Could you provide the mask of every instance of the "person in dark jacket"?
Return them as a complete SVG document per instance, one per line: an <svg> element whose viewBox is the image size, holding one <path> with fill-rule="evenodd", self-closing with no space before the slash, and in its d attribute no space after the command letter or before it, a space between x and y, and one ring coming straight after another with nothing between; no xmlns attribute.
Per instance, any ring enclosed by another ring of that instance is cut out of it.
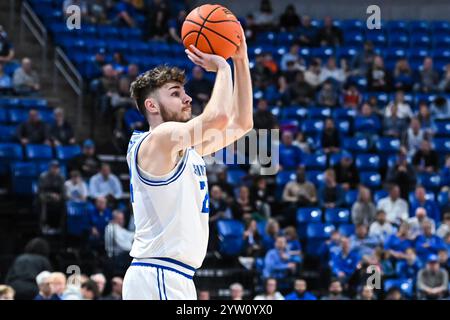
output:
<svg viewBox="0 0 450 320"><path fill-rule="evenodd" d="M28 120L20 124L17 129L17 134L18 138L23 145L32 144L50 144L49 136L49 132L48 125L41 120L38 111L35 109L30 109Z"/></svg>
<svg viewBox="0 0 450 320"><path fill-rule="evenodd" d="M50 131L50 137L51 141L54 146L74 144L75 140L74 133L72 127L69 122L65 120L63 111L60 107L54 110L55 123L51 126Z"/></svg>
<svg viewBox="0 0 450 320"><path fill-rule="evenodd" d="M97 155L96 155L94 142L89 139L84 142L83 147L82 154L75 157L69 162L69 171L76 170L81 172L83 178L87 179L99 172L101 162Z"/></svg>
<svg viewBox="0 0 450 320"><path fill-rule="evenodd" d="M36 276L44 270L51 271L52 267L48 258L50 252L50 248L48 242L41 238L34 238L25 245L24 253L20 255L15 259L6 276L5 282L13 288L16 292L15 300L32 300L40 292L36 281Z"/></svg>

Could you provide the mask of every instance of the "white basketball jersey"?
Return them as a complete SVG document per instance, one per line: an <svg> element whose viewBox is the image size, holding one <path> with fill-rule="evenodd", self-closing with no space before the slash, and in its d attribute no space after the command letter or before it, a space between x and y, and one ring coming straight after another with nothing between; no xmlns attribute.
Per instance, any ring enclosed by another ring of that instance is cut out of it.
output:
<svg viewBox="0 0 450 320"><path fill-rule="evenodd" d="M152 176L138 167L137 160L137 153L142 142L150 132L141 132L135 131L130 140L127 153L127 160L130 171L130 199L132 203L135 225L135 236L130 255L136 259L155 258L165 258L174 259L196 269L201 266L206 254L209 234L208 226L209 214L209 200L205 161L192 147L186 150L182 158L169 174L159 177Z"/></svg>

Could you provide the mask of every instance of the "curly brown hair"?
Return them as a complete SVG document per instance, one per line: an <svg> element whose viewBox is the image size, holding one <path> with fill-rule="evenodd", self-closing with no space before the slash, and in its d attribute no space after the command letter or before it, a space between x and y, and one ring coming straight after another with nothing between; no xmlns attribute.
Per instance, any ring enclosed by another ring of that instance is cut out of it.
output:
<svg viewBox="0 0 450 320"><path fill-rule="evenodd" d="M145 103L144 103L147 98L151 94L157 89L170 82L176 82L184 85L186 81L185 71L178 68L165 65L162 65L149 70L137 77L137 79L131 84L130 89L130 93L131 97L135 100L137 107L142 115L146 115Z"/></svg>

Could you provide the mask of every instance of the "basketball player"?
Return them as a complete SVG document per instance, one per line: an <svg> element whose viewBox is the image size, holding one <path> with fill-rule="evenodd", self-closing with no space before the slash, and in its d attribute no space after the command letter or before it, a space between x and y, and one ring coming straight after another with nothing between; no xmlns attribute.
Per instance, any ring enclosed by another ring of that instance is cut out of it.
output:
<svg viewBox="0 0 450 320"><path fill-rule="evenodd" d="M124 278L123 299L180 299L191 300L197 298L195 286L192 279L196 270L201 266L207 250L208 234L209 202L204 156L221 149L245 135L253 126L252 90L245 38L241 28L241 44L232 58L234 66L234 89L231 68L222 56L202 53L192 46L185 52L190 60L210 72L216 72L216 78L211 97L201 115L191 118L191 98L184 90L185 77L182 71L175 67L159 66L141 75L131 86L131 93L141 113L146 117L150 128L149 132L134 132L128 147L127 160L130 171L130 192L136 228L134 240L130 255L134 258Z"/></svg>

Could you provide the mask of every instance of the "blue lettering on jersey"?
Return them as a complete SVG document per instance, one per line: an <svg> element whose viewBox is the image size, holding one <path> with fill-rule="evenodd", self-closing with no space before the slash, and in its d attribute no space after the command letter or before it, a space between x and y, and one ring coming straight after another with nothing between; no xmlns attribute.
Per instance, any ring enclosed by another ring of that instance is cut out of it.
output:
<svg viewBox="0 0 450 320"><path fill-rule="evenodd" d="M198 176L205 176L206 174L206 166L204 165L193 165L193 167L194 173Z"/></svg>

